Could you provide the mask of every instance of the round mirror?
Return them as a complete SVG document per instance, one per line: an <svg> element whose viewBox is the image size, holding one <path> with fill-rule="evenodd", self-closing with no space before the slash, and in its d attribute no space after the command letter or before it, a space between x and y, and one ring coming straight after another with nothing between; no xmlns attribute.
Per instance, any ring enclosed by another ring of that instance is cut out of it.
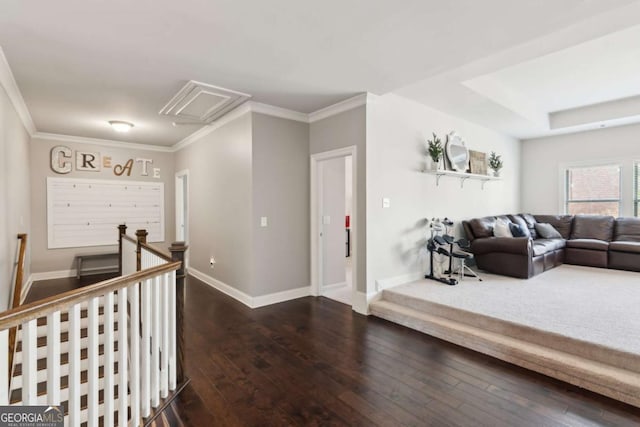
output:
<svg viewBox="0 0 640 427"><path fill-rule="evenodd" d="M454 132L447 135L446 153L453 169L460 172L465 172L469 166L469 152L462 138Z"/></svg>

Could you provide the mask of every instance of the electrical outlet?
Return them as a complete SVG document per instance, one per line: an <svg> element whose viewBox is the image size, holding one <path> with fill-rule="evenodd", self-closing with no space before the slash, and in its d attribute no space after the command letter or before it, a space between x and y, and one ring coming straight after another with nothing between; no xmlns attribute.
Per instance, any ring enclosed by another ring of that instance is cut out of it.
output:
<svg viewBox="0 0 640 427"><path fill-rule="evenodd" d="M214 268L214 265L216 262L213 256L211 256L210 259L210 268Z"/></svg>
<svg viewBox="0 0 640 427"><path fill-rule="evenodd" d="M266 216L262 216L260 220L260 226L263 227L267 227L268 223L268 220Z"/></svg>

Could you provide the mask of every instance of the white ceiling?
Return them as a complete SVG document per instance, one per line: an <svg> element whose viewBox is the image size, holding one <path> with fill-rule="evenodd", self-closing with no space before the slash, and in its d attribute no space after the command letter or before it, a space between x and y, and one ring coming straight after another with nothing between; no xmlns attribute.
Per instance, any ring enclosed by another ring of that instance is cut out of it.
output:
<svg viewBox="0 0 640 427"><path fill-rule="evenodd" d="M190 79L250 94L255 101L306 113L312 112L362 92L382 94L392 91L516 136L531 136L522 129L541 121L548 112L621 97L636 84L638 53L624 61L613 86L585 96L584 89L611 77L612 68L604 65L577 74L573 61L583 61L599 49L608 63L617 62L635 48L628 38L638 35L636 28L610 42L599 42L564 56L558 51L639 24L638 0L482 0L402 0L326 0L322 2L238 0L151 0L137 1L36 0L3 2L0 18L0 43L38 131L159 145L174 145L200 126L171 126L172 119L157 113ZM126 137L111 132L107 120L126 120L137 125ZM559 76L569 71L583 83L568 87ZM552 44L540 42L555 37ZM537 58L546 55L561 57Z"/></svg>

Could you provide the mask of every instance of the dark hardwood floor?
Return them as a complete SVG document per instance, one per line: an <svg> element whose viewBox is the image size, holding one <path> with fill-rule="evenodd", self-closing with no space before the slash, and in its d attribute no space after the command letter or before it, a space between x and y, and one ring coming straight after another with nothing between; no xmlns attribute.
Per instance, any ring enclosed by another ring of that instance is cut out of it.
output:
<svg viewBox="0 0 640 427"><path fill-rule="evenodd" d="M350 307L325 298L305 298L252 310L190 276L187 283L186 316L187 373L192 381L168 408L154 421L153 426L311 426L315 425L384 426L640 426L640 410L604 397L374 317L355 314ZM34 285L30 298L81 285L71 278Z"/></svg>
<svg viewBox="0 0 640 427"><path fill-rule="evenodd" d="M79 279L75 277L62 278L39 281L34 282L27 295L24 302L25 304L39 300L50 296L60 294L75 289L119 276L117 273L108 273L106 274L99 274L84 276Z"/></svg>
<svg viewBox="0 0 640 427"><path fill-rule="evenodd" d="M187 366L191 383L177 398L172 415L177 425L194 426L372 425L549 426L640 426L640 409L635 408L374 317L354 314L348 306L323 298L305 298L252 310L189 276L187 287L186 314Z"/></svg>

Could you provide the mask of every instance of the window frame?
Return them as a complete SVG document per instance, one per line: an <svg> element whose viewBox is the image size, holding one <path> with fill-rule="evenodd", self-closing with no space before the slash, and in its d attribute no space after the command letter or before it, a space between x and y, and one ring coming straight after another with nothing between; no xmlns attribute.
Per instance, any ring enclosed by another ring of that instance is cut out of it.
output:
<svg viewBox="0 0 640 427"><path fill-rule="evenodd" d="M633 196L634 216L638 217L640 213L640 160L633 161Z"/></svg>
<svg viewBox="0 0 640 427"><path fill-rule="evenodd" d="M604 162L583 163L567 165L563 167L564 190L563 205L564 214L569 214L569 203L608 203L617 202L618 206L618 216L622 216L623 202L624 199L623 194L623 164L618 161L610 161ZM618 167L619 173L618 177L619 183L619 197L616 199L599 199L569 200L570 188L569 176L572 169L578 169L602 167L609 167L607 166ZM634 204L636 211L638 208L638 203ZM635 165L640 164L640 162L636 162ZM637 195L636 191L633 195Z"/></svg>

